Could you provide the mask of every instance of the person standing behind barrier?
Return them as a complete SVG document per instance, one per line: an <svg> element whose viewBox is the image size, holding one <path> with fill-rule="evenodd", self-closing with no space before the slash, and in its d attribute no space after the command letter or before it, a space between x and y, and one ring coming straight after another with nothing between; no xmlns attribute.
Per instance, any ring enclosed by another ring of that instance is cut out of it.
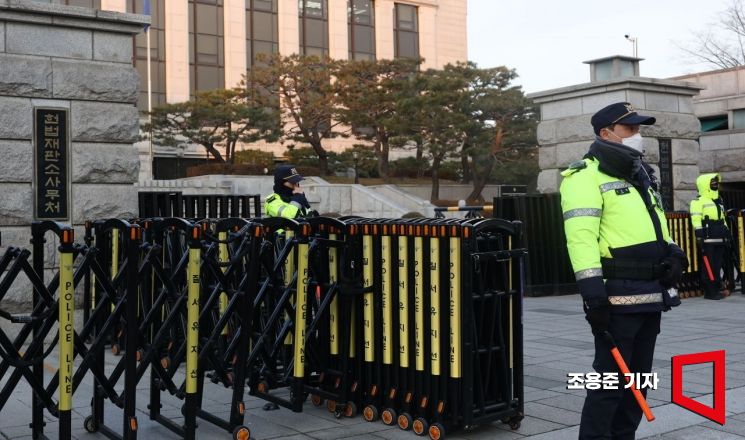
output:
<svg viewBox="0 0 745 440"><path fill-rule="evenodd" d="M265 214L270 217L282 217L290 219L301 217L305 217L311 214L310 205L299 183L304 179L297 171L293 165L280 165L275 169L273 190L274 192L265 199L264 210Z"/></svg>
<svg viewBox="0 0 745 440"><path fill-rule="evenodd" d="M720 271L722 267L727 239L730 235L725 221L726 213L718 190L721 176L717 173L710 173L699 176L696 181L699 197L690 202L690 213L701 259L700 270L701 282L704 292L704 299L719 300L730 294L727 290L723 295L720 291L721 285Z"/></svg>
<svg viewBox="0 0 745 440"><path fill-rule="evenodd" d="M622 102L607 106L592 116L591 121L596 137L584 159L574 163L562 174L564 178L560 188L561 200L568 251L582 299L586 318L594 335L595 353L593 367L597 373L618 373L620 381L619 390L608 389L588 390L582 412L579 439L632 439L643 415L630 389L624 389L624 380L610 351L609 332L632 373L649 373L651 369L657 335L660 330L661 312L680 304L675 286L688 264L685 253L671 240L652 168L643 161L643 140L639 132L639 125L653 125L655 117L639 115L629 103Z"/></svg>

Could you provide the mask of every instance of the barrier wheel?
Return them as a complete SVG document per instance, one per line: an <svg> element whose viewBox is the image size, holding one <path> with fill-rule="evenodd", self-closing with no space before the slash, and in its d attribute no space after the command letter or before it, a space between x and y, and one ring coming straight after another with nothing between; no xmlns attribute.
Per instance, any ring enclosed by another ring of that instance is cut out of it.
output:
<svg viewBox="0 0 745 440"><path fill-rule="evenodd" d="M430 440L441 440L445 438L445 429L443 425L439 423L433 423L429 428L428 433Z"/></svg>
<svg viewBox="0 0 745 440"><path fill-rule="evenodd" d="M237 426L232 432L232 439L235 440L249 440L250 438L250 430L245 426L240 425L242 426Z"/></svg>
<svg viewBox="0 0 745 440"><path fill-rule="evenodd" d="M395 410L391 408L387 408L382 411L381 415L381 419L384 424L390 426L394 425L396 422L397 416Z"/></svg>
<svg viewBox="0 0 745 440"><path fill-rule="evenodd" d="M397 418L397 423L400 429L405 430L409 430L412 428L413 420L412 416L407 413L401 413Z"/></svg>
<svg viewBox="0 0 745 440"><path fill-rule="evenodd" d="M311 402L314 406L319 407L323 405L324 404L324 400L321 396L314 394L313 394L310 396Z"/></svg>
<svg viewBox="0 0 745 440"><path fill-rule="evenodd" d="M429 425L427 421L422 417L418 417L412 424L412 429L415 434L422 436L428 434Z"/></svg>
<svg viewBox="0 0 745 440"><path fill-rule="evenodd" d="M97 424L92 415L88 416L84 419L84 429L89 433L94 433L98 432L98 428Z"/></svg>
<svg viewBox="0 0 745 440"><path fill-rule="evenodd" d="M114 355L119 355L121 352L121 350L118 344L114 343L116 344L112 344L111 349L111 350Z"/></svg>
<svg viewBox="0 0 745 440"><path fill-rule="evenodd" d="M377 421L379 417L379 412L377 408L373 405L367 405L363 410L363 417L366 421L371 422Z"/></svg>
<svg viewBox="0 0 745 440"><path fill-rule="evenodd" d="M510 421L509 424L511 430L517 430L520 428L521 424L521 422L516 420L512 420L514 421Z"/></svg>
<svg viewBox="0 0 745 440"><path fill-rule="evenodd" d="M337 405L336 401L332 400L327 400L326 402L326 406L329 412L336 412Z"/></svg>
<svg viewBox="0 0 745 440"><path fill-rule="evenodd" d="M344 406L344 411L343 413L345 417L349 417L350 418L357 414L357 408L354 402L348 401L345 407Z"/></svg>

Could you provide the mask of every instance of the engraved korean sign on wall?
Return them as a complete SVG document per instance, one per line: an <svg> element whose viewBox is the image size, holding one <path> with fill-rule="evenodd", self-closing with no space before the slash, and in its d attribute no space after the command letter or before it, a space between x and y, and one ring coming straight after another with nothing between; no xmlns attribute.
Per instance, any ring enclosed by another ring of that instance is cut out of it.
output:
<svg viewBox="0 0 745 440"><path fill-rule="evenodd" d="M663 205L665 210L673 210L673 205L674 201L673 194L673 167L671 143L671 139L658 139L659 143L659 159L660 181L660 186L659 191L662 198Z"/></svg>
<svg viewBox="0 0 745 440"><path fill-rule="evenodd" d="M34 108L34 165L34 218L40 220L69 220L69 183L70 185L68 110L56 108Z"/></svg>

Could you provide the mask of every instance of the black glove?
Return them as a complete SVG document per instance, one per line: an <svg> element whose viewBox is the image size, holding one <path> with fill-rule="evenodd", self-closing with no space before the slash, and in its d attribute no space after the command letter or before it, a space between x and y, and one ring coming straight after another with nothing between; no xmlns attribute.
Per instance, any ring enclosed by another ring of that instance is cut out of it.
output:
<svg viewBox="0 0 745 440"><path fill-rule="evenodd" d="M303 193L296 193L291 196L291 201L299 203L301 206L307 209L311 207L307 199Z"/></svg>
<svg viewBox="0 0 745 440"><path fill-rule="evenodd" d="M681 259L677 257L666 257L661 261L662 273L660 283L663 287L668 288L672 287L681 281L684 269L684 262L687 267L687 261L681 261Z"/></svg>
<svg viewBox="0 0 745 440"><path fill-rule="evenodd" d="M602 337L608 329L610 320L610 305L607 300L596 300L592 301L584 301L583 306L585 313L585 317L592 329L592 333L596 336Z"/></svg>

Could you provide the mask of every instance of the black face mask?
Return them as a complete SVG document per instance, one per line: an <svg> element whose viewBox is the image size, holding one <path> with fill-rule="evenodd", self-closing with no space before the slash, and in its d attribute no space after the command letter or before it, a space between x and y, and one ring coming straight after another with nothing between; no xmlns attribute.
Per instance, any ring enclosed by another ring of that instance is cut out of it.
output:
<svg viewBox="0 0 745 440"><path fill-rule="evenodd" d="M273 189L275 193L279 194L282 198L286 198L291 197L293 193L293 189L289 188L282 183L284 182L275 182Z"/></svg>
<svg viewBox="0 0 745 440"><path fill-rule="evenodd" d="M710 183L710 189L714 191L717 191L718 189L719 181L716 179L712 179Z"/></svg>

